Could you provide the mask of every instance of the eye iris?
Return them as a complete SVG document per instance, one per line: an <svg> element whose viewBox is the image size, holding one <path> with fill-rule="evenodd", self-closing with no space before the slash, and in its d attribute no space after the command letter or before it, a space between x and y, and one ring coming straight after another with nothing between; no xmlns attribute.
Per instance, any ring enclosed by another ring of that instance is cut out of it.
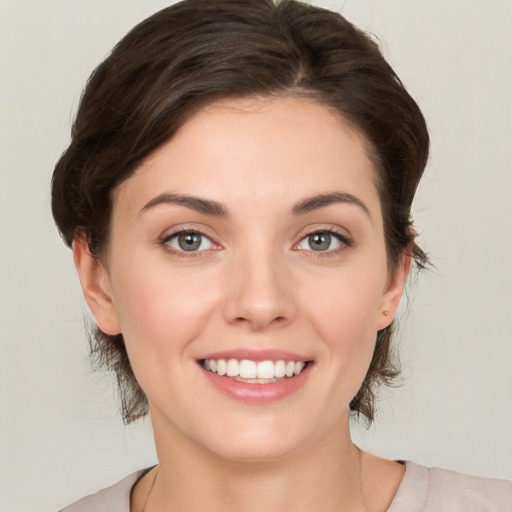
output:
<svg viewBox="0 0 512 512"><path fill-rule="evenodd" d="M308 236L308 241L311 248L315 251L321 251L326 250L329 248L331 241L331 235L327 233L316 233Z"/></svg>
<svg viewBox="0 0 512 512"><path fill-rule="evenodd" d="M185 251L192 251L196 250L200 247L202 238L200 234L194 233L184 233L179 235L178 239L178 243L180 248Z"/></svg>

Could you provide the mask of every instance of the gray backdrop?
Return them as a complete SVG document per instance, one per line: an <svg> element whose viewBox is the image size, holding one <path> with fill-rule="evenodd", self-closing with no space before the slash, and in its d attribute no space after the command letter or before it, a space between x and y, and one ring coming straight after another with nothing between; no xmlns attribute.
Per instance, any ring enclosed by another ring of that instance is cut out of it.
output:
<svg viewBox="0 0 512 512"><path fill-rule="evenodd" d="M512 342L509 326L512 311L510 257L512 250L511 161L512 1L349 0L313 2L319 5L342 10L349 19L370 30L382 41L384 52L426 114L432 137L432 155L414 207L421 244L431 255L437 269L422 275L409 288L409 307L401 323L400 341L404 371L403 387L383 393L379 421L368 431L354 425L354 437L365 447L384 456L409 459L481 475L512 478ZM159 0L1 0L0 9L1 88L0 93L0 250L1 380L0 509L14 512L51 511L155 461L149 421L124 428L117 414L116 394L107 375L90 374L82 321L83 301L69 250L63 246L52 223L49 204L49 184L54 163L69 140L69 127L84 83L91 70L127 30L143 18L170 3Z"/></svg>

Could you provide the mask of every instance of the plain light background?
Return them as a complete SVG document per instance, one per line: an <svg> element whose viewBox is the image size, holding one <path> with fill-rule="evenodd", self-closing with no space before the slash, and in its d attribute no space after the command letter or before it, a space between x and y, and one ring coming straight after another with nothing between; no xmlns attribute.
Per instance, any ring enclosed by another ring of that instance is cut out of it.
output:
<svg viewBox="0 0 512 512"><path fill-rule="evenodd" d="M485 476L512 478L512 337L510 333L512 302L510 260L512 245L511 167L512 163L512 109L510 97L512 78L512 1L345 0L313 2L342 12L352 21L379 37L385 54L423 110L431 130L432 153L414 208L421 244L430 254L437 269L424 273L409 288L409 308L401 322L400 347L404 371L402 387L382 393L380 417L370 431L355 425L354 436L362 446L384 456L407 459ZM131 472L156 462L149 420L124 428L117 412L116 391L108 375L90 373L82 317L84 303L70 252L59 239L51 217L49 187L53 166L69 140L69 130L82 87L93 68L134 24L170 3L156 0L60 0L0 0L0 313L1 323L0 392L0 509L14 512L53 511L80 497L112 483Z"/></svg>

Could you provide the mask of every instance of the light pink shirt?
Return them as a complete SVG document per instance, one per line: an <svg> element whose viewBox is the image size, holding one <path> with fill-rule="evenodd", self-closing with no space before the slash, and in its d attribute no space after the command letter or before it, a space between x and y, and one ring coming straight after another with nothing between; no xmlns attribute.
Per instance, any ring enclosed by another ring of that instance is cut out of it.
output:
<svg viewBox="0 0 512 512"><path fill-rule="evenodd" d="M405 474L393 501L387 512L512 512L512 481L475 477L456 472L438 468L429 468L407 461ZM130 491L137 479L147 470L143 470L128 476L116 484L84 498L65 508L61 512L130 512Z"/></svg>

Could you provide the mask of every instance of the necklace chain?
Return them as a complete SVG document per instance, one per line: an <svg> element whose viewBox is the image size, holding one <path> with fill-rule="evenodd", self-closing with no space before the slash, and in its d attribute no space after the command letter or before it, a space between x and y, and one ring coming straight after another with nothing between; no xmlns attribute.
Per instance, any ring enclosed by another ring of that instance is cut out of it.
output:
<svg viewBox="0 0 512 512"><path fill-rule="evenodd" d="M366 502L363 489L362 480L362 450L358 446L354 445L357 451L358 455L358 459L357 463L359 474L359 490L362 503L364 508L364 512L369 512ZM159 470L159 467L157 467L148 493L144 502L144 504L141 512L145 512L147 504L154 487Z"/></svg>
<svg viewBox="0 0 512 512"><path fill-rule="evenodd" d="M363 453L361 449L356 445L354 443L354 447L356 448L358 455L358 459L359 483L359 490L361 501L363 506L364 512L369 512L365 497L363 488L362 469L362 461Z"/></svg>
<svg viewBox="0 0 512 512"><path fill-rule="evenodd" d="M145 512L148 501L152 491L155 484L156 478L158 474L159 468L160 467L157 467L148 493L144 502L144 504L141 512Z"/></svg>

